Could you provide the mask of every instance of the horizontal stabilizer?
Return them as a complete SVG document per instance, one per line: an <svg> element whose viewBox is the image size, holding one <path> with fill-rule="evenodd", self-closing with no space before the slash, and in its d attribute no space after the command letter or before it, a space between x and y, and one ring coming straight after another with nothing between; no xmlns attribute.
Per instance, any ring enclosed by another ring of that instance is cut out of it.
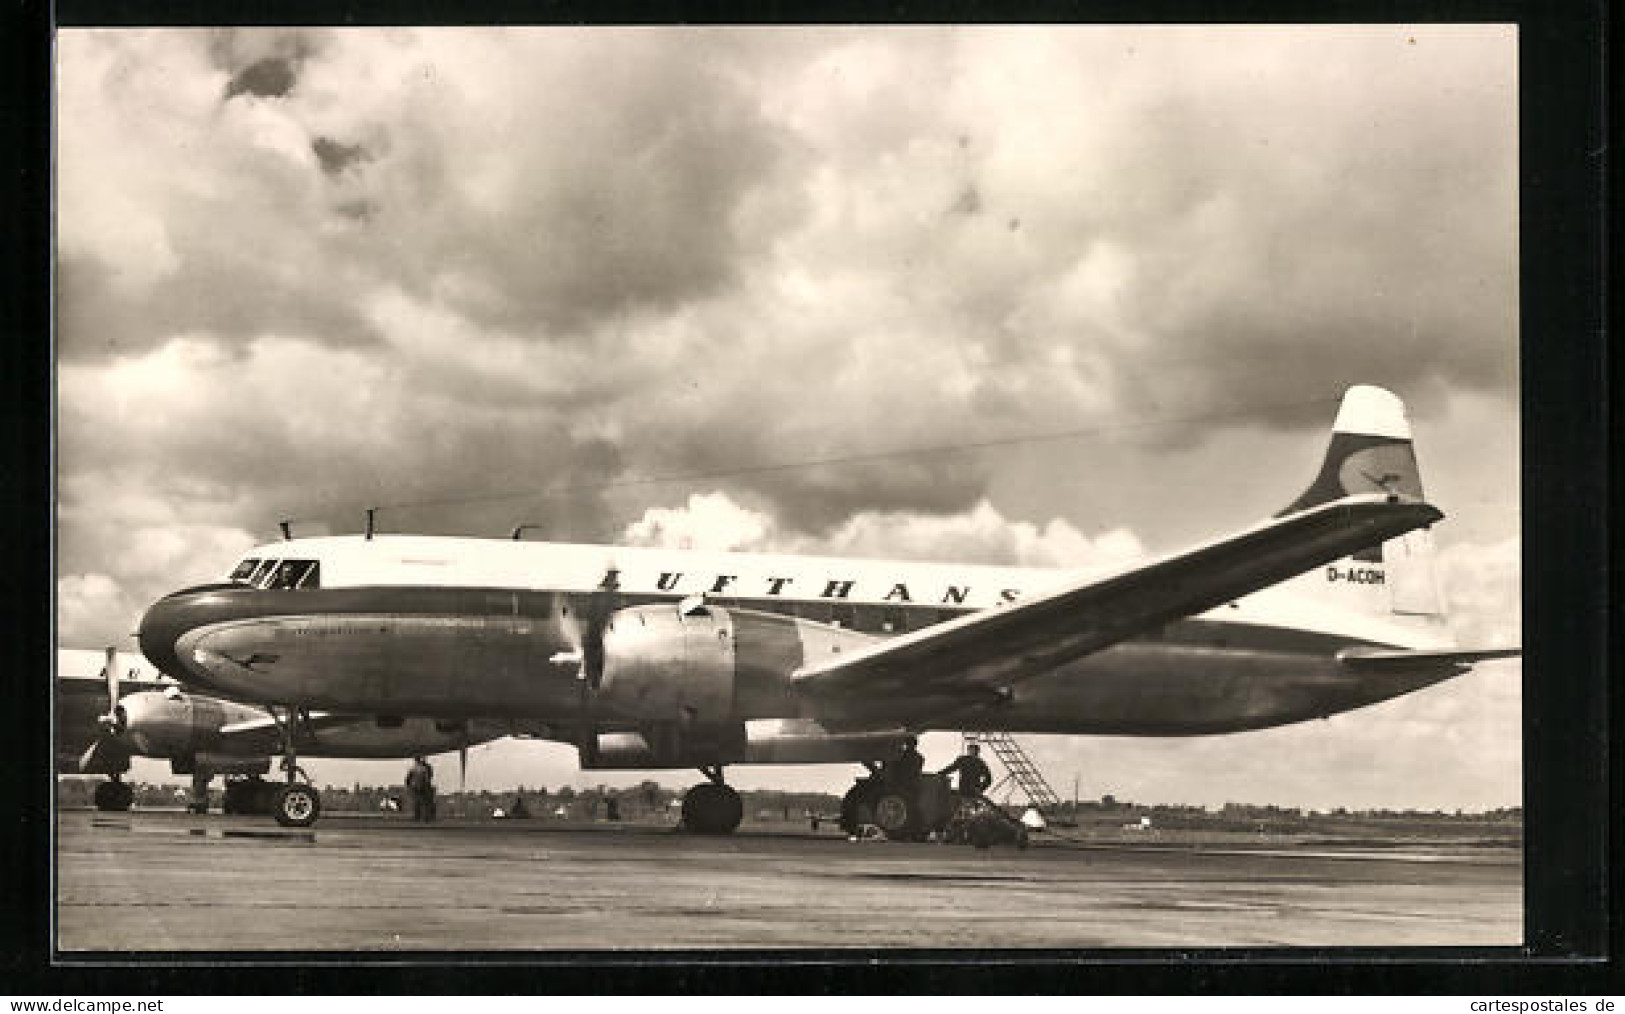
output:
<svg viewBox="0 0 1625 1014"><path fill-rule="evenodd" d="M1415 649L1349 648L1338 653L1338 661L1352 668L1374 672L1446 665L1469 667L1480 662L1519 657L1523 654L1520 646L1476 649Z"/></svg>

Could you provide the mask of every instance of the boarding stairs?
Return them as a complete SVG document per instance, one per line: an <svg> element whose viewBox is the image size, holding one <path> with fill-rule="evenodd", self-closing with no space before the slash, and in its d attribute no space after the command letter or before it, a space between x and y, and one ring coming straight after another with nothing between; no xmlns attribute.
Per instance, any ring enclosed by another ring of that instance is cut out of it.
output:
<svg viewBox="0 0 1625 1014"><path fill-rule="evenodd" d="M1026 796L1030 804L1051 823L1065 823L1058 819L1061 800L1026 751L1008 732L978 732L964 734L964 744L979 743L991 750L1004 768L1006 774L984 794L989 799L995 798L1002 788L1004 794L1000 805L1008 806L1012 795L1018 790Z"/></svg>

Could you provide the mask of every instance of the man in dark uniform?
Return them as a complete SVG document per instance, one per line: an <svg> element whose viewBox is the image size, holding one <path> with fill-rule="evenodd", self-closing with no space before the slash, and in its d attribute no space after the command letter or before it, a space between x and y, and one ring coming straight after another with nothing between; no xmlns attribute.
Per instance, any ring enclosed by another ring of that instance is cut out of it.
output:
<svg viewBox="0 0 1625 1014"><path fill-rule="evenodd" d="M989 768L979 757L979 745L973 742L966 745L965 753L938 774L946 776L958 773L957 791L963 797L980 797L993 782Z"/></svg>
<svg viewBox="0 0 1625 1014"><path fill-rule="evenodd" d="M431 822L435 819L435 791L433 783L433 770L423 756L417 756L408 774L406 780L406 786L412 799L414 821Z"/></svg>
<svg viewBox="0 0 1625 1014"><path fill-rule="evenodd" d="M917 781L923 769L924 759L917 749L917 740L913 737L908 737L900 744L897 754L885 768L886 776L897 785L907 785Z"/></svg>

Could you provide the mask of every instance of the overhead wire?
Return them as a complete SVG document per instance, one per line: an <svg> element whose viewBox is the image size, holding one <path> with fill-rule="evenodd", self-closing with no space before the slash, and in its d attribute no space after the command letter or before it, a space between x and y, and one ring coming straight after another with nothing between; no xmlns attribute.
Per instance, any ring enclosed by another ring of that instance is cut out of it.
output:
<svg viewBox="0 0 1625 1014"><path fill-rule="evenodd" d="M1138 420L1064 430L952 444L909 447L732 467L724 469L680 472L520 490L401 501L374 505L377 511L466 505L524 499L544 499L683 482L705 481L780 473L820 467L850 465L917 456L966 453L1005 447L1054 442L1132 430L1196 424L1256 415L1261 409L1273 411L1303 409L1339 403L1341 395L1262 405L1255 403L1215 412ZM310 519L290 518L296 522Z"/></svg>

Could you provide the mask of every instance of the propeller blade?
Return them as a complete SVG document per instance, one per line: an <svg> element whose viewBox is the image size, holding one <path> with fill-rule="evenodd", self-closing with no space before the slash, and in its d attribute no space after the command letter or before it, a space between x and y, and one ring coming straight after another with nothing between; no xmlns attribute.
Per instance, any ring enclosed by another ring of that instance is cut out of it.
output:
<svg viewBox="0 0 1625 1014"><path fill-rule="evenodd" d="M574 654L579 660L578 682L578 755L583 765L592 763L597 754L597 734L594 705L596 692L602 679L604 660L603 641L605 632L613 615L619 608L620 571L612 558L607 564L603 579L582 605L580 616L567 625L567 636L571 637Z"/></svg>
<svg viewBox="0 0 1625 1014"><path fill-rule="evenodd" d="M105 658L103 674L108 694L107 710L99 720L103 732L108 735L117 735L123 731L122 711L119 706L119 693L120 683L116 647L110 646L105 649Z"/></svg>
<svg viewBox="0 0 1625 1014"><path fill-rule="evenodd" d="M117 664L117 648L109 645L105 650L104 677L108 692L108 713L111 714L116 708L119 698L119 676Z"/></svg>
<svg viewBox="0 0 1625 1014"><path fill-rule="evenodd" d="M108 774L121 773L128 770L132 749L122 740L109 737L99 737L91 743L78 762L79 772L89 774Z"/></svg>
<svg viewBox="0 0 1625 1014"><path fill-rule="evenodd" d="M459 791L464 791L466 787L466 775L468 759L468 745L466 735L464 741L459 750Z"/></svg>

